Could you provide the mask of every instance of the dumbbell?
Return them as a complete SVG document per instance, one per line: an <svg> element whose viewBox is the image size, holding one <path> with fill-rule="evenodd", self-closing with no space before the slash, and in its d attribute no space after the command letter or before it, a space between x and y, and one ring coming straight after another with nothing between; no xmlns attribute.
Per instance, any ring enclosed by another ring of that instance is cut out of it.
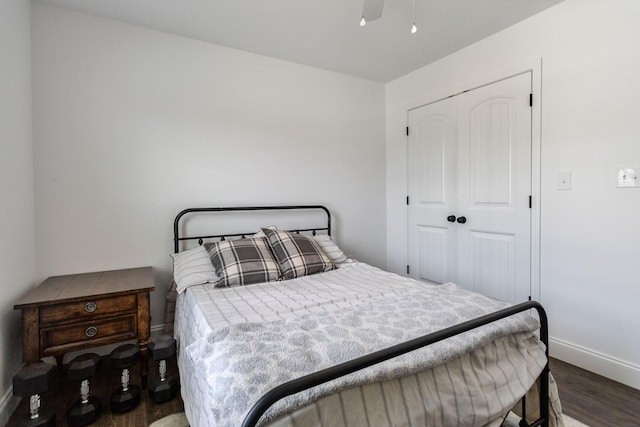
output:
<svg viewBox="0 0 640 427"><path fill-rule="evenodd" d="M139 348L136 344L124 344L113 350L110 354L110 363L112 368L121 371L121 387L115 392L111 396L110 402L111 410L116 413L123 413L129 411L137 406L140 400L140 389L138 386L129 384L129 369L138 362Z"/></svg>
<svg viewBox="0 0 640 427"><path fill-rule="evenodd" d="M176 340L172 337L164 335L151 342L148 347L152 359L159 362L159 377L154 379L153 383L149 389L149 393L152 399L156 403L161 403L171 400L176 396L178 389L178 383L176 379L166 373L166 360L175 354L176 350Z"/></svg>
<svg viewBox="0 0 640 427"><path fill-rule="evenodd" d="M30 418L19 423L19 426L28 427L55 427L56 422L55 411L45 411L41 415L40 410L41 403L40 398L40 394L46 392L50 384L55 384L55 366L47 363L40 362L24 366L19 373L13 377L13 394L19 397L25 397L30 396Z"/></svg>
<svg viewBox="0 0 640 427"><path fill-rule="evenodd" d="M80 392L81 398L74 403L67 416L68 423L72 426L82 426L90 424L96 420L101 410L101 402L99 398L90 395L89 378L94 377L98 371L101 360L100 356L94 353L85 353L74 358L70 363L67 369L67 375L69 380L76 381L80 381Z"/></svg>

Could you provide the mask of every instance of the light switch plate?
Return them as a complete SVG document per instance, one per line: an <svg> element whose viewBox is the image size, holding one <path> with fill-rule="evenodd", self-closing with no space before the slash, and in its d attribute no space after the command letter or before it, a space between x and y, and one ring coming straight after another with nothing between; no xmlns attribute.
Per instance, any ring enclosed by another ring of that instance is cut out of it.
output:
<svg viewBox="0 0 640 427"><path fill-rule="evenodd" d="M572 188L572 172L570 171L561 171L563 172L558 172L557 179L557 189L560 190L571 190Z"/></svg>
<svg viewBox="0 0 640 427"><path fill-rule="evenodd" d="M617 188L627 188L640 187L640 166L628 166L624 167L619 167L616 171Z"/></svg>

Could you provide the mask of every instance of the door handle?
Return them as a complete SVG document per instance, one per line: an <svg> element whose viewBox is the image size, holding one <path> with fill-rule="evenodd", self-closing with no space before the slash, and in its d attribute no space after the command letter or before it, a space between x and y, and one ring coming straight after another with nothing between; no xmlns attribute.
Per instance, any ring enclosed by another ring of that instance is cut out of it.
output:
<svg viewBox="0 0 640 427"><path fill-rule="evenodd" d="M451 215L447 217L447 221L452 223L456 221L456 217L453 215Z"/></svg>
<svg viewBox="0 0 640 427"><path fill-rule="evenodd" d="M460 217L458 217L457 220L458 223L462 224L466 223L466 217L462 216Z"/></svg>

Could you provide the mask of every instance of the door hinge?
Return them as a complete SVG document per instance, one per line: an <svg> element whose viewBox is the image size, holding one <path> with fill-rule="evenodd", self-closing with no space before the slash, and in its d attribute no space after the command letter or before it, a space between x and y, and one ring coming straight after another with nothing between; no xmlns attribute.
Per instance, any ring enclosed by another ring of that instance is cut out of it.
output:
<svg viewBox="0 0 640 427"><path fill-rule="evenodd" d="M532 206L532 197L530 194L529 199L529 207L531 210Z"/></svg>
<svg viewBox="0 0 640 427"><path fill-rule="evenodd" d="M406 273L409 274L410 274L410 267L408 264L406 267Z"/></svg>
<svg viewBox="0 0 640 427"><path fill-rule="evenodd" d="M406 205L409 205L409 196L407 196L406 199Z"/></svg>
<svg viewBox="0 0 640 427"><path fill-rule="evenodd" d="M531 301L532 299L531 295L530 297L529 295L528 300Z"/></svg>
<svg viewBox="0 0 640 427"><path fill-rule="evenodd" d="M529 100L529 106L532 107L533 105L533 95L534 94L530 93Z"/></svg>
<svg viewBox="0 0 640 427"><path fill-rule="evenodd" d="M407 125L406 130L406 136L409 136L409 128Z"/></svg>

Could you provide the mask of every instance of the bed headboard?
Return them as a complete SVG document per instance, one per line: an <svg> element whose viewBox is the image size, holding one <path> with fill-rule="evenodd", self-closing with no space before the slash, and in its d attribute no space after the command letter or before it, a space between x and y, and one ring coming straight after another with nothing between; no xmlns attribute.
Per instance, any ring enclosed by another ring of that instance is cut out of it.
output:
<svg viewBox="0 0 640 427"><path fill-rule="evenodd" d="M177 215L174 221L174 253L180 252L180 241L188 241L197 240L199 244L203 243L205 239L217 239L224 240L235 237L240 238L251 235L258 230L225 233L219 234L209 234L187 235L180 235L180 221L186 219L185 216L195 213L208 213L235 212L262 211L323 211L326 215L326 223L319 227L287 229L287 231L300 233L301 232L310 232L314 235L319 231L326 231L328 235L331 235L331 216L330 212L325 206L319 205L302 205L298 206L256 206L234 207L217 207L189 208L182 211Z"/></svg>

